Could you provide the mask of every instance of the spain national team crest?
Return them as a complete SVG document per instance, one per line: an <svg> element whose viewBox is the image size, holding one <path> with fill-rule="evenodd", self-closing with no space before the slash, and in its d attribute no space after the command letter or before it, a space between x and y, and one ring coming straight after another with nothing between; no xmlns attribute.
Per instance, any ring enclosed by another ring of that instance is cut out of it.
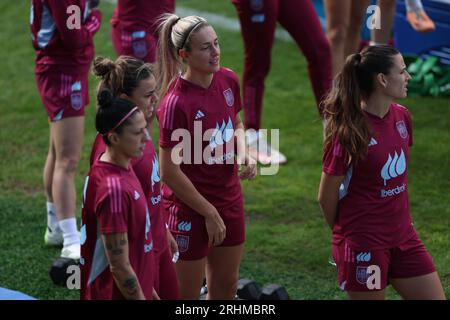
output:
<svg viewBox="0 0 450 320"><path fill-rule="evenodd" d="M234 104L234 96L232 91L231 88L229 88L224 91L223 92L224 97L226 102L229 107L232 107Z"/></svg>
<svg viewBox="0 0 450 320"><path fill-rule="evenodd" d="M71 105L74 110L80 110L82 106L82 96L81 92L75 92L71 94Z"/></svg>
<svg viewBox="0 0 450 320"><path fill-rule="evenodd" d="M144 40L141 40L137 41L133 41L132 45L133 49L134 56L135 56L138 58L144 58L146 57L148 52L146 43Z"/></svg>
<svg viewBox="0 0 450 320"><path fill-rule="evenodd" d="M400 135L403 139L406 139L408 136L408 132L405 124L403 120L396 122L396 127Z"/></svg>
<svg viewBox="0 0 450 320"><path fill-rule="evenodd" d="M188 250L189 244L189 236L181 235L176 235L176 241L178 245L180 253L185 252Z"/></svg>
<svg viewBox="0 0 450 320"><path fill-rule="evenodd" d="M368 277L367 270L367 266L358 266L356 270L356 279L358 283L362 284L366 284L367 282Z"/></svg>

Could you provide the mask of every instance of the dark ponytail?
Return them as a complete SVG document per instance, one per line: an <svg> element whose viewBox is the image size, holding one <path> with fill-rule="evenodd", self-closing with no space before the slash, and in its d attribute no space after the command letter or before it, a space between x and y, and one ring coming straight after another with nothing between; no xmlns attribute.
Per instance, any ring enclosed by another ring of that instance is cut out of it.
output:
<svg viewBox="0 0 450 320"><path fill-rule="evenodd" d="M323 101L324 110L324 114L326 121L324 149L329 148L334 141L338 141L341 145L343 149L347 164L351 165L355 163L366 155L368 147L372 134L367 122L366 116L361 107L362 101L367 100L374 91L375 80L378 73L388 74L394 63L392 57L400 53L397 50L389 46L379 45L381 46L372 46L365 48L362 52L351 55L347 58L342 70L335 78L333 87L327 98Z"/></svg>
<svg viewBox="0 0 450 320"><path fill-rule="evenodd" d="M127 125L129 118L119 125L118 125L136 106L131 101L127 100L114 98L111 92L107 89L102 89L97 96L97 100L98 108L95 121L97 131L101 134L106 145L111 145L106 133L113 131L119 134L122 132L123 127ZM140 112L138 109L136 112Z"/></svg>

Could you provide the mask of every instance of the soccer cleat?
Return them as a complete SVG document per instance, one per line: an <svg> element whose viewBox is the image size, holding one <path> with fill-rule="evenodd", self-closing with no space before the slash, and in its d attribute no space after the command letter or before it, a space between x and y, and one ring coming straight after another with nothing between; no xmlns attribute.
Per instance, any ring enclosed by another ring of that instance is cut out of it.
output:
<svg viewBox="0 0 450 320"><path fill-rule="evenodd" d="M48 227L47 226L45 234L44 239L45 244L49 246L62 246L63 244L63 234L59 227L52 229Z"/></svg>
<svg viewBox="0 0 450 320"><path fill-rule="evenodd" d="M66 258L74 260L79 260L80 258L80 244L74 244L67 247L64 247L61 252L61 258Z"/></svg>
<svg viewBox="0 0 450 320"><path fill-rule="evenodd" d="M287 162L287 158L280 152L269 144L261 132L258 132L256 139L251 139L248 144L249 152L250 156L258 160L261 164L266 165L272 164L273 165L279 164L283 164Z"/></svg>
<svg viewBox="0 0 450 320"><path fill-rule="evenodd" d="M419 10L421 11L411 11L407 12L407 19L410 24L415 31L425 33L434 31L436 27L435 26L434 22L430 19L424 10Z"/></svg>

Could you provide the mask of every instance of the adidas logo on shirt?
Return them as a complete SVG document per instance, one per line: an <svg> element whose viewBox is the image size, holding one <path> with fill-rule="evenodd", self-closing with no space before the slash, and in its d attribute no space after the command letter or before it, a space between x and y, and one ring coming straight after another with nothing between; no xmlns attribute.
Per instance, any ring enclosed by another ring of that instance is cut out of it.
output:
<svg viewBox="0 0 450 320"><path fill-rule="evenodd" d="M371 140L368 146L370 147L371 146L377 145L377 141L373 138L371 138Z"/></svg>
<svg viewBox="0 0 450 320"><path fill-rule="evenodd" d="M141 197L140 196L139 194L135 189L134 194L134 199L137 200Z"/></svg>
<svg viewBox="0 0 450 320"><path fill-rule="evenodd" d="M196 114L195 119L196 120L203 118L205 116L203 112L200 110L198 110Z"/></svg>

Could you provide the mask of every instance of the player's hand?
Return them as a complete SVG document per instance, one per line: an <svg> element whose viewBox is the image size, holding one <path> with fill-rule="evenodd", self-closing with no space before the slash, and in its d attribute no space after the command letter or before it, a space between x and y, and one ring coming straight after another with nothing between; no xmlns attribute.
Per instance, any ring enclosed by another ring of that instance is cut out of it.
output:
<svg viewBox="0 0 450 320"><path fill-rule="evenodd" d="M221 244L225 238L226 234L226 227L224 223L217 210L213 206L213 210L209 214L205 216L205 223L208 235L208 246L217 246Z"/></svg>
<svg viewBox="0 0 450 320"><path fill-rule="evenodd" d="M238 163L239 167L239 178L242 180L251 180L255 178L257 174L257 164L256 160L252 158L248 155L246 155L245 159L241 162L239 162L244 164L243 165Z"/></svg>
<svg viewBox="0 0 450 320"><path fill-rule="evenodd" d="M94 9L95 10L91 10L88 18L88 22L86 23L86 27L93 36L100 28L102 20L102 14L100 10Z"/></svg>
<svg viewBox="0 0 450 320"><path fill-rule="evenodd" d="M179 249L176 241L169 230L167 228L167 238L172 257L177 253L179 252Z"/></svg>

